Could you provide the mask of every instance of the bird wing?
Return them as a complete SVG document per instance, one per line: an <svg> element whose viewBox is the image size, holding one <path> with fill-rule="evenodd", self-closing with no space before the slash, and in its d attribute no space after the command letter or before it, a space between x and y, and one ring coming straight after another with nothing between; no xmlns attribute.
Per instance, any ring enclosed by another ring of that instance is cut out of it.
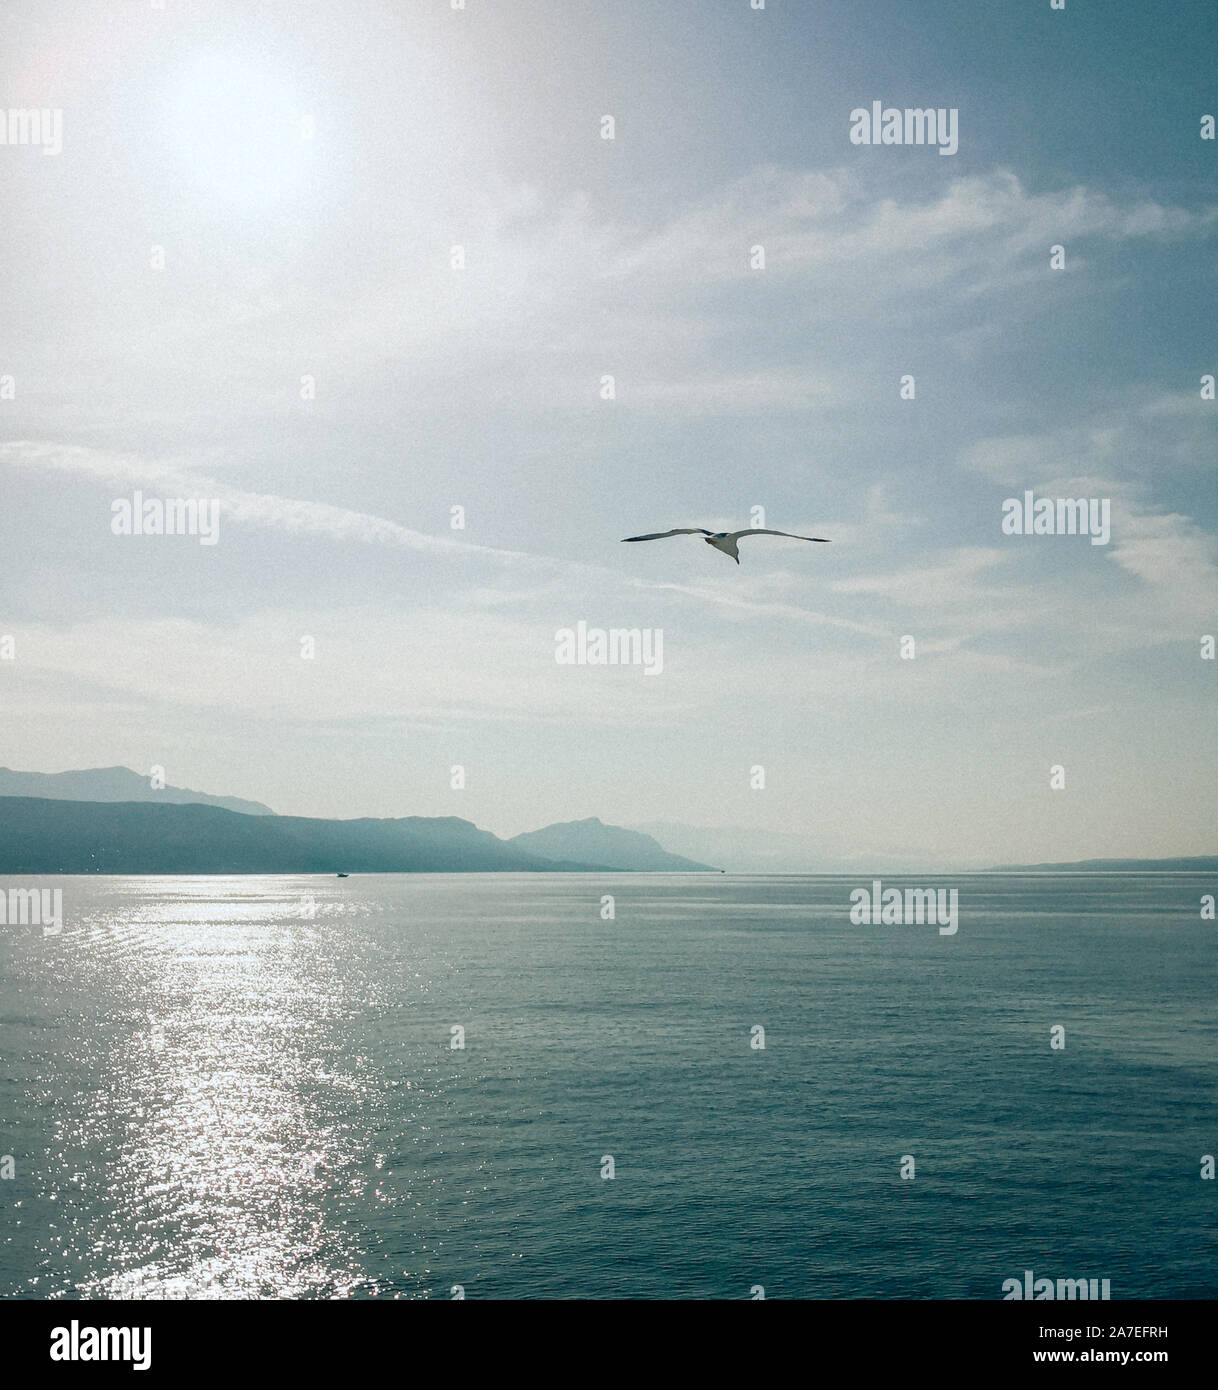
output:
<svg viewBox="0 0 1218 1390"><path fill-rule="evenodd" d="M797 535L767 528L748 528L748 529L730 534L732 538L738 540L743 537L758 534L768 534L784 536L792 538L825 543L829 543L828 538L810 537Z"/></svg>
<svg viewBox="0 0 1218 1390"><path fill-rule="evenodd" d="M708 536L712 533L702 528L677 528L665 532L642 535L623 538L623 542L633 542L655 540L683 534L700 534Z"/></svg>

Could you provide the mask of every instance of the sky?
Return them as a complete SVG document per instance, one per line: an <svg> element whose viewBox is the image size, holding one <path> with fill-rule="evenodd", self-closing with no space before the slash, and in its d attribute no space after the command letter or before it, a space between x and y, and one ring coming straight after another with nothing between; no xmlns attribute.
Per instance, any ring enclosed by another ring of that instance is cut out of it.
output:
<svg viewBox="0 0 1218 1390"><path fill-rule="evenodd" d="M1218 181L1202 118L1218 112L1213 76L1218 13L1208 1L894 3L515 0L238 3L29 0L0 6L0 108L62 112L59 152L13 133L0 147L0 764L44 771L119 764L300 816L456 815L504 836L585 815L624 825L671 822L803 838L816 865L960 865L1215 852L1218 665L1201 654L1218 625L1216 411L1201 382L1217 371ZM873 104L957 111L959 149L851 143L852 112ZM1107 499L1111 537L1003 534L1003 501L1034 496ZM663 666L560 664L556 633L584 625L662 633ZM218 503L219 536L115 534L115 504L136 495ZM833 544L745 537L739 567L692 536L623 547L621 537L684 526L739 530L757 521Z"/></svg>

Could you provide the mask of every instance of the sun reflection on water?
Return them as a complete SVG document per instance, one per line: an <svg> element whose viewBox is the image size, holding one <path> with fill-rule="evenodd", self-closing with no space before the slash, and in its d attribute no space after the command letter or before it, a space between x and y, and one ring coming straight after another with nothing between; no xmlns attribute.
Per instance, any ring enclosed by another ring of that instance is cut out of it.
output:
<svg viewBox="0 0 1218 1390"><path fill-rule="evenodd" d="M358 1002L352 1000L337 947L351 906L310 882L311 907L282 880L163 879L124 882L121 919L102 910L80 925L76 949L90 953L103 1008L132 1026L115 1034L107 1057L90 1059L109 1084L83 1105L70 1097L56 1148L74 1156L72 1181L48 1197L60 1203L60 1256L89 1270L74 1292L88 1298L261 1298L338 1297L373 1292L344 1218L344 1197L359 1197L375 1176L366 1170L368 1096L376 1082L367 1060L338 1050L342 1020L369 1005L364 977ZM133 911L131 888L143 891ZM72 1201L88 1186L88 1202Z"/></svg>

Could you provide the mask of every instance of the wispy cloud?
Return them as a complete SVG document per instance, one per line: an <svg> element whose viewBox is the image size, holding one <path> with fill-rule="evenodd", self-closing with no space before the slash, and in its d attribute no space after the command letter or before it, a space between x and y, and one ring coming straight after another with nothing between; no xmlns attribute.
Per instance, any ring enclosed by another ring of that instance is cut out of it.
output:
<svg viewBox="0 0 1218 1390"><path fill-rule="evenodd" d="M155 489L150 495L216 499L221 503L223 522L299 535L306 534L341 542L394 546L433 555L476 556L517 565L541 566L547 562L530 554L458 541L417 531L385 518L316 501L241 490L221 480L196 474L173 464L143 460L77 446L35 441L18 441L0 444L0 461L14 467L40 468L87 477L117 487Z"/></svg>

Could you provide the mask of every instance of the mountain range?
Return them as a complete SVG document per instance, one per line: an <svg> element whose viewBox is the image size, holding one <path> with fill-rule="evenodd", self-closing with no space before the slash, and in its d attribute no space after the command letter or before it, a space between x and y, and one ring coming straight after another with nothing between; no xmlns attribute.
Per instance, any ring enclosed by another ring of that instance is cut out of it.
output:
<svg viewBox="0 0 1218 1390"><path fill-rule="evenodd" d="M116 874L549 871L712 872L711 863L735 873L871 873L883 869L923 874L943 868L897 854L865 857L830 842L812 843L805 835L737 828L715 829L668 823L619 828L594 817L554 824L504 840L456 817L334 820L281 816L259 802L169 786L154 790L149 778L123 766L48 774L0 768L0 873L112 873ZM1218 871L1218 855L1153 859L1109 859L999 866L986 872L1077 872ZM958 867L958 871L980 872L980 866Z"/></svg>
<svg viewBox="0 0 1218 1390"><path fill-rule="evenodd" d="M1002 865L995 872L1202 872L1210 873L1218 870L1218 856L1194 856L1157 859L1097 859L1059 863L1045 863L1026 865Z"/></svg>
<svg viewBox="0 0 1218 1390"><path fill-rule="evenodd" d="M931 861L923 854L897 849L863 849L838 835L829 824L816 835L741 826L705 827L673 822L632 824L631 829L653 838L672 852L694 860L723 867L729 873L768 874L832 874L909 873L949 871L956 866Z"/></svg>
<svg viewBox="0 0 1218 1390"><path fill-rule="evenodd" d="M119 766L49 774L38 772L22 772L0 767L0 797L32 797L87 802L147 802L210 805L249 815L273 815L272 809L261 803L232 797L219 796L171 786L154 789L148 776L142 776L129 768Z"/></svg>
<svg viewBox="0 0 1218 1390"><path fill-rule="evenodd" d="M508 842L528 852L538 854L550 859L592 861L599 865L627 868L636 871L706 871L707 865L668 852L650 835L619 827L606 825L595 817L581 820L554 824L535 831L516 835Z"/></svg>
<svg viewBox="0 0 1218 1390"><path fill-rule="evenodd" d="M148 874L569 871L711 871L708 866L669 853L648 836L606 825L596 818L550 826L506 841L457 817L331 820L277 815L262 804L171 787L153 791L147 778L122 767L53 774L20 773L0 768L0 874Z"/></svg>

